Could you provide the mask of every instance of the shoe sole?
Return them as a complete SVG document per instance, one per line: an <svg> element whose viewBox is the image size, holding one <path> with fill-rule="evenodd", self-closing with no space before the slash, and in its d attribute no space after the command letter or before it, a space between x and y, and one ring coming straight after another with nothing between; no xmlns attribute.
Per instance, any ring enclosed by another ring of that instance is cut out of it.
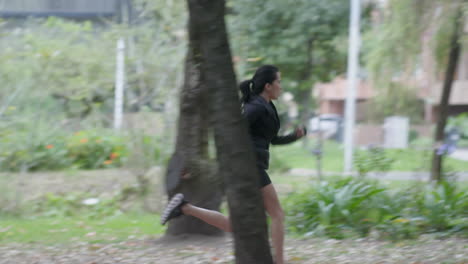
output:
<svg viewBox="0 0 468 264"><path fill-rule="evenodd" d="M169 203L166 207L161 217L161 224L163 225L170 219L168 219L173 210L179 206L183 201L184 197L184 195L180 193L178 193L171 199Z"/></svg>

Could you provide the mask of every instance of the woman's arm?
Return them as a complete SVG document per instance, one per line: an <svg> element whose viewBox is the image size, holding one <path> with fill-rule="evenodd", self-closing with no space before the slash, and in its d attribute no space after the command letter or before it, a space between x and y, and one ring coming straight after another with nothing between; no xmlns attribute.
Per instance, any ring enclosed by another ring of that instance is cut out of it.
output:
<svg viewBox="0 0 468 264"><path fill-rule="evenodd" d="M293 142L303 137L306 133L306 132L305 128L296 128L296 129L294 132L289 134L285 136L276 136L272 139L271 144L275 145L279 145L288 144Z"/></svg>

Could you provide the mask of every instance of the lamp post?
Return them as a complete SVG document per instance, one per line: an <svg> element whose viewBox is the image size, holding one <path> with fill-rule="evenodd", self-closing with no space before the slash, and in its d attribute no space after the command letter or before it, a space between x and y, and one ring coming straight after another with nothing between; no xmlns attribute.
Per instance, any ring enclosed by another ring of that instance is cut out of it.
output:
<svg viewBox="0 0 468 264"><path fill-rule="evenodd" d="M358 78L359 58L360 24L360 8L361 0L351 0L351 6L349 36L348 61L347 72L347 82L348 86L346 96L345 119L345 130L344 145L345 149L344 154L344 170L345 174L349 174L352 172L353 156L353 146L355 118L355 105L356 89Z"/></svg>

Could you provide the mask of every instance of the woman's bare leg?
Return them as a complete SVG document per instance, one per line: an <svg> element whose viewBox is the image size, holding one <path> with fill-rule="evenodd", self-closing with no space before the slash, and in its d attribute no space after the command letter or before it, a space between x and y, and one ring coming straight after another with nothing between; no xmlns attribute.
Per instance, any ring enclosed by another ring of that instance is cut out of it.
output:
<svg viewBox="0 0 468 264"><path fill-rule="evenodd" d="M268 214L271 218L271 231L272 243L274 248L275 256L275 264L284 264L283 246L284 242L284 213L282 209L275 189L273 185L269 184L261 189L263 197L264 203L265 208Z"/></svg>
<svg viewBox="0 0 468 264"><path fill-rule="evenodd" d="M231 225L228 217L224 215L219 212L212 210L205 209L191 205L192 204L186 204L181 207L182 212L186 215L190 215L199 219L222 230L226 232L232 232Z"/></svg>

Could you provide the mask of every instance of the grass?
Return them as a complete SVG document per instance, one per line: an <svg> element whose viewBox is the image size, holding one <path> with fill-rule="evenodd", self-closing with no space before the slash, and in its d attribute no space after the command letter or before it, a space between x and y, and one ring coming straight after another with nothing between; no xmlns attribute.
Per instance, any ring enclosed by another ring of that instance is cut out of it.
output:
<svg viewBox="0 0 468 264"><path fill-rule="evenodd" d="M163 234L165 228L159 224L159 216L152 214L145 213L135 214L124 214L113 217L108 217L104 219L87 219L78 217L62 218L57 217L53 218L32 218L0 217L0 244L15 243L39 243L43 245L65 244L74 242L105 243L124 241L130 238L139 238L156 236Z"/></svg>
<svg viewBox="0 0 468 264"><path fill-rule="evenodd" d="M17 243L39 243L43 245L50 245L65 244L77 242L100 243L113 243L134 238L142 238L158 236L164 234L165 228L159 224L159 215L144 213L130 213L98 219L91 219L81 216L64 218L58 217L39 217L33 218L0 216L0 244ZM302 168L315 169L315 158L310 151L302 148L301 141L291 145L281 146L275 146L271 148L272 156L270 174L281 199L290 194L308 187L313 184L317 184L317 179L312 176L289 175L274 169L278 164L282 167L291 168ZM387 156L396 159L391 170L396 171L428 171L423 166L428 166L429 158L423 152L412 149L405 150L387 150ZM338 143L328 141L324 143L323 171L335 172L338 177L343 169L343 149ZM381 181L390 188L395 189L416 186L419 182L412 180ZM468 171L468 162L446 158L446 164L453 171ZM15 196L8 186L5 181L5 185L0 184L0 190L3 194L0 200L9 200ZM468 191L468 182L460 182L461 186ZM221 208L226 212L226 204ZM313 140L309 146L313 146ZM330 179L329 175L324 179Z"/></svg>
<svg viewBox="0 0 468 264"><path fill-rule="evenodd" d="M316 169L316 157L308 150L302 147L302 142L297 142L293 144L281 146L273 146L271 149L271 165L273 169L277 166L288 168L297 168ZM386 150L386 156L395 160L390 170L393 171L429 171L432 156L431 153L409 148L407 149L392 149ZM325 141L323 147L322 165L323 171L330 172L343 172L343 161L344 151L341 145L335 142L329 141ZM468 162L447 157L444 161L445 167L452 171L468 171ZM315 142L311 141L309 144L309 149L314 147Z"/></svg>
<svg viewBox="0 0 468 264"><path fill-rule="evenodd" d="M297 143L280 146L273 146L270 148L271 154L271 166L275 166L274 162L279 162L283 165L289 168L301 168L316 169L316 158L311 152L302 147L302 142L295 142ZM343 171L343 151L340 146L340 145L330 141L326 141L323 147L322 167L324 171ZM314 142L310 142L310 148L312 148Z"/></svg>
<svg viewBox="0 0 468 264"><path fill-rule="evenodd" d="M20 243L32 245L36 244L47 245L64 245L76 243L105 244L113 244L131 239L142 239L150 237L157 237L161 235L165 232L165 227L159 224L159 216L155 214L133 212L112 217L106 217L98 219L90 219L82 216L66 217L14 217L0 216L0 244ZM292 193L300 191L314 184L318 184L317 180L308 176L297 176L287 175L280 173L272 173L271 176L279 195L280 199L284 199ZM409 180L408 181L400 180L398 181L382 181L382 183L395 190L418 185L424 185L425 183ZM460 182L462 188L468 191L468 182ZM227 204L223 203L221 210L224 214L227 214ZM328 180L332 177L325 177Z"/></svg>
<svg viewBox="0 0 468 264"><path fill-rule="evenodd" d="M303 175L290 175L286 173L278 172L268 172L274 184L280 198L282 199L295 192L301 191L306 189L312 186L319 184L317 176ZM416 180L378 180L382 185L387 187L393 190L399 190L412 187L419 187L427 185L427 183ZM468 191L468 181L459 181L458 186L462 189ZM329 181L334 178L345 177L338 175L332 176L324 176L324 180Z"/></svg>

